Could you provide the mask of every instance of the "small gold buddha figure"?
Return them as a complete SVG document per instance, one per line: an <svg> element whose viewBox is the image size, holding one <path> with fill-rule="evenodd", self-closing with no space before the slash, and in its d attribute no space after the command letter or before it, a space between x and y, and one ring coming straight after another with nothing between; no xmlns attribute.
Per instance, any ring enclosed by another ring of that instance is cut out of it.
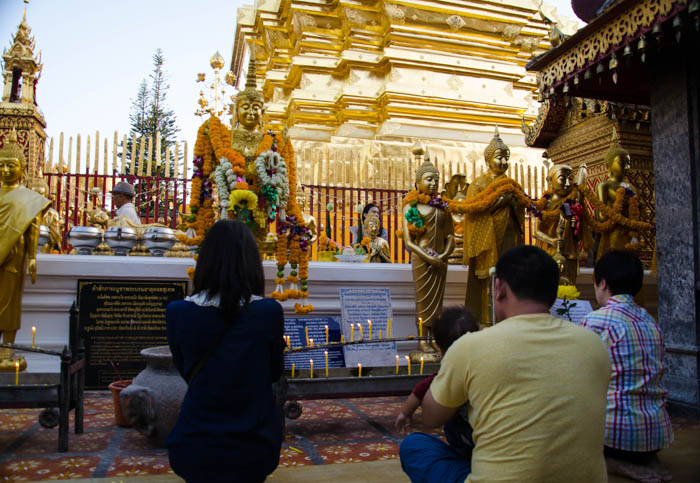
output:
<svg viewBox="0 0 700 483"><path fill-rule="evenodd" d="M494 267L500 255L509 249L523 243L524 208L520 205L512 192L506 192L491 203L486 203L477 212L465 214L464 231L464 256L463 263L469 267L465 305L472 311L483 326L489 324L490 303L488 293L489 269ZM504 179L509 179L506 174L509 164L510 149L501 139L496 127L494 137L484 151L484 158L489 170L477 177L470 185L467 191L467 200L477 197L494 183Z"/></svg>
<svg viewBox="0 0 700 483"><path fill-rule="evenodd" d="M60 223L60 216L57 210L50 206L44 211L42 224L49 229L49 239L42 249L42 253L49 253L56 252L60 253L61 249L61 243L62 239ZM52 200L48 184L44 180L36 178L31 185L31 189L45 198Z"/></svg>
<svg viewBox="0 0 700 483"><path fill-rule="evenodd" d="M365 221L363 227L363 233L369 240L369 246L367 249L368 255L366 261L370 263L391 263L391 254L389 244L387 241L379 236L380 232L380 220L378 214L370 213L365 217Z"/></svg>
<svg viewBox="0 0 700 483"><path fill-rule="evenodd" d="M609 173L609 179L598 184L596 190L597 197L609 208L614 210L619 190L624 188L626 199L635 193L629 184L624 181L631 162L629 152L620 144L616 129L613 127L612 144L604 157ZM630 234L630 230L616 223L610 230L602 233L596 256L596 260L612 250L623 250L627 244L638 242ZM630 215L627 203L621 203L622 210L621 215L626 217ZM597 221L605 222L606 218L602 213L596 212Z"/></svg>
<svg viewBox="0 0 700 483"><path fill-rule="evenodd" d="M298 183L297 187L296 198L297 204L303 216L303 224L308 228L311 237L308 243L313 244L317 240L318 236L318 230L317 223L315 217L310 214L306 213L307 196L302 185Z"/></svg>
<svg viewBox="0 0 700 483"><path fill-rule="evenodd" d="M0 179L2 183L0 190L0 288L0 328L3 342L14 343L17 331L20 327L21 319L21 303L25 274L29 272L33 284L36 282L37 267L36 262L36 250L43 213L50 204L49 200L21 184L25 170L26 160L21 148L17 143L17 136L14 129L8 137L7 144L0 151ZM21 357L15 357L11 349L0 349L0 371L15 371L15 362L19 363L20 370L26 370L26 361Z"/></svg>
<svg viewBox="0 0 700 483"><path fill-rule="evenodd" d="M430 161L427 152L425 159L416 172L415 181L416 190L410 192L403 201L403 239L406 247L411 253L412 272L415 290L417 327L420 335L430 338L432 334L432 325L442 311L443 300L448 266L447 261L454 248L454 232L452 218L447 209L447 205L438 194L439 180L439 171ZM433 341L421 340L417 351L411 352L411 360L418 362L422 356L425 361L436 362L441 358ZM424 152L422 147L414 147L413 153L419 162Z"/></svg>
<svg viewBox="0 0 700 483"><path fill-rule="evenodd" d="M579 266L579 242L583 242L583 247L586 251L592 245L591 233L584 215L582 201L582 196L578 191L574 191L575 186L572 167L565 165L553 165L548 174L549 189L543 200L544 204L541 209L542 217L539 221L535 235L537 246L543 249L554 257L558 255L564 261L560 270L561 276L567 280L568 284L575 285ZM585 183L585 179L581 177L578 184ZM585 173L584 165L579 173Z"/></svg>
<svg viewBox="0 0 700 483"><path fill-rule="evenodd" d="M464 223L464 213L454 212L452 214L454 228L455 244L455 248L448 261L449 264L462 264L463 256L464 230L463 221ZM442 194L445 198L456 201L461 201L466 199L466 195L469 185L464 174L454 174L449 181L445 184L445 188Z"/></svg>

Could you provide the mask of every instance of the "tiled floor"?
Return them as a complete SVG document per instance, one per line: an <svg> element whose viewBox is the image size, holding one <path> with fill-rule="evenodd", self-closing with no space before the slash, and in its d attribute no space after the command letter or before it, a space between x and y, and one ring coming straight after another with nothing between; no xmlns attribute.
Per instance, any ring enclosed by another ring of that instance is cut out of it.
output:
<svg viewBox="0 0 700 483"><path fill-rule="evenodd" d="M165 449L155 448L137 430L115 427L111 399L108 393L90 392L86 400L85 421L85 433L81 435L70 434L69 453L57 453L57 429L44 429L37 422L40 409L0 410L0 481L27 481L97 477L125 477L172 474ZM302 466L396 459L402 435L393 430L392 425L403 398L302 401L303 413L299 419L287 422L287 434L280 460L280 467Z"/></svg>
<svg viewBox="0 0 700 483"><path fill-rule="evenodd" d="M38 409L0 410L0 481L32 481L65 479L101 478L148 482L154 475L172 475L165 449L153 447L142 435L132 429L114 426L111 398L108 393L90 392L86 400L85 433L81 435L70 434L70 452L57 453L57 429L44 429L37 423ZM394 430L393 422L404 398L389 397L306 401L302 401L303 413L299 419L287 422L287 435L282 450L279 469L270 477L270 481L326 481L330 474L338 481L368 481L365 476L357 479L365 466L378 482L406 481L397 460L399 445L404 435ZM700 478L700 422L673 418L676 441L673 447L661 453L661 458L673 471L675 482L699 482ZM313 467L358 462L362 465L347 465L347 471L332 469L294 472L293 467ZM414 419L414 426L420 426L420 411ZM622 482L628 480L612 477L610 482Z"/></svg>

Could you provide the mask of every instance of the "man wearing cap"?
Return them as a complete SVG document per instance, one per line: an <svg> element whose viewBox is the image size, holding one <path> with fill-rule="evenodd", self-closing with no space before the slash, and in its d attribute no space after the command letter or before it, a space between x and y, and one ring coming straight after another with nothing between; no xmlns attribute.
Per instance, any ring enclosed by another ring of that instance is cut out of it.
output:
<svg viewBox="0 0 700 483"><path fill-rule="evenodd" d="M137 214L132 201L134 197L135 193L133 185L125 181L119 181L112 190L112 196L113 202L117 209L116 211L116 215L125 217L134 223L141 224L141 220Z"/></svg>

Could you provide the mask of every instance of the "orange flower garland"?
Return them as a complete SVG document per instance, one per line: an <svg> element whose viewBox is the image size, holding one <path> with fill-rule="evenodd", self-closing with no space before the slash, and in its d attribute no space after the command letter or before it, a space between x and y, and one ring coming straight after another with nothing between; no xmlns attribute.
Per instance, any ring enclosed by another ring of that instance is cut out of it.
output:
<svg viewBox="0 0 700 483"><path fill-rule="evenodd" d="M533 203L525 194L521 186L516 182L510 178L504 178L488 185L488 187L474 197L459 201L443 199L448 202L450 212L464 214L474 214L483 212L487 210L496 203L499 197L508 193L513 194L519 204L523 207L528 207Z"/></svg>
<svg viewBox="0 0 700 483"><path fill-rule="evenodd" d="M194 156L203 158L202 177L192 176L190 205L193 216L186 227L194 228L197 234L194 238L189 238L184 235L178 235L179 239L188 245L200 245L205 234L214 223L216 216L211 199L202 200L203 180L207 179L218 162L223 156L231 162L233 172L236 176L245 177L246 181L239 181L234 185L233 190L249 190L259 195L259 189L255 173L246 172L246 161L243 155L230 147L231 132L215 115L199 127ZM314 310L313 306L307 303L308 291L308 267L309 261L308 252L302 250L298 235L290 240L287 234L278 233L276 250L277 274L275 279L276 289L269 295L275 299L282 301L292 298L301 298L302 302L295 305L295 313L305 314ZM298 223L304 218L296 202L296 167L291 142L284 134L276 135L265 133L258 147L255 157L271 149L277 140L277 150L287 165L287 173L289 180L289 198L286 211L289 216L294 216ZM287 250L292 269L287 279L291 288L284 290L284 270L288 261ZM296 285L301 285L301 291Z"/></svg>

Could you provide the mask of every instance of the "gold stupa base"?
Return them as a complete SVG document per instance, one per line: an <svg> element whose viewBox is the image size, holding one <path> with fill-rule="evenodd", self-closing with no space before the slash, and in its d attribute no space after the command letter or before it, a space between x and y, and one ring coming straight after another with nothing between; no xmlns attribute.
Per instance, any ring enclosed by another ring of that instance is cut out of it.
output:
<svg viewBox="0 0 700 483"><path fill-rule="evenodd" d="M3 349L3 351L7 350L11 352L9 352L9 357L2 357L6 354L0 352L0 372L14 372L17 370L15 364L15 363L19 363L19 371L22 372L27 369L27 363L24 357L14 355L11 350L7 349Z"/></svg>
<svg viewBox="0 0 700 483"><path fill-rule="evenodd" d="M93 255L104 255L109 256L114 255L114 253L112 249L104 242L101 243L101 244L97 246L93 252Z"/></svg>
<svg viewBox="0 0 700 483"><path fill-rule="evenodd" d="M178 240L172 247L169 251L165 253L165 257L182 258L192 258L194 254L183 243Z"/></svg>

